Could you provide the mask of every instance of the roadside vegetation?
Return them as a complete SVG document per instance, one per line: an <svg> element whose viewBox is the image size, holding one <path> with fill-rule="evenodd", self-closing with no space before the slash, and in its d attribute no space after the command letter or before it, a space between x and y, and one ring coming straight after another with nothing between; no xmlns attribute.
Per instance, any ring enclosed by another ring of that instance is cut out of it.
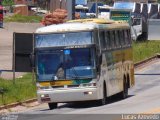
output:
<svg viewBox="0 0 160 120"><path fill-rule="evenodd" d="M12 16L8 16L4 18L4 22L15 22L28 23L37 23L41 22L42 18L42 16L25 16L17 14L16 14Z"/></svg>
<svg viewBox="0 0 160 120"><path fill-rule="evenodd" d="M0 88L2 88L7 91L5 91L3 96L3 98L1 93L0 95L0 105L5 105L10 103L21 102L22 102L28 99L35 98L36 98L36 86L34 83L33 85L32 76L31 74L26 74L21 78L17 78L15 83L14 85L12 80L8 80L0 79ZM146 59L153 56L157 53L160 53L160 41L147 41L143 42L134 42L133 45L133 49L134 61L135 63L142 60Z"/></svg>
<svg viewBox="0 0 160 120"><path fill-rule="evenodd" d="M160 41L144 41L140 42L134 42L133 45L133 57L134 63L138 62L153 56L158 53L160 54Z"/></svg>
<svg viewBox="0 0 160 120"><path fill-rule="evenodd" d="M22 102L29 99L34 98L36 98L36 86L33 82L32 80L32 76L31 74L27 74L25 75L21 78L17 78L15 82L15 84L13 84L13 80L8 80L0 79L0 105L4 105L17 102ZM4 91L4 92L3 96L2 94L2 87Z"/></svg>

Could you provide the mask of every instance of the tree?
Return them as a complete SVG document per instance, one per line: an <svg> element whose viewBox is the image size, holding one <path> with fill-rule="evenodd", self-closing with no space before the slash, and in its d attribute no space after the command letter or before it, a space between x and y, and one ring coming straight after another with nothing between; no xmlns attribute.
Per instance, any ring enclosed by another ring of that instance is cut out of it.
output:
<svg viewBox="0 0 160 120"><path fill-rule="evenodd" d="M14 1L12 0L3 0L2 3L3 6L9 6L9 10L12 11L13 9L12 5L14 5Z"/></svg>
<svg viewBox="0 0 160 120"><path fill-rule="evenodd" d="M10 6L14 5L14 1L12 0L3 0L2 3L3 6Z"/></svg>

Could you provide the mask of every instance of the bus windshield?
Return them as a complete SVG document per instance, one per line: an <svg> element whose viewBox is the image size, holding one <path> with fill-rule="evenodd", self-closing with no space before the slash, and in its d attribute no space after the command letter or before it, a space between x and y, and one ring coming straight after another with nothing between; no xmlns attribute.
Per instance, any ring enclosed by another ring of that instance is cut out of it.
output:
<svg viewBox="0 0 160 120"><path fill-rule="evenodd" d="M91 48L79 48L77 49L71 49L63 50L65 49L57 50L52 50L38 51L37 56L37 80L40 81L47 81L71 79L79 79L90 78L94 78L95 76L95 67L94 50Z"/></svg>
<svg viewBox="0 0 160 120"><path fill-rule="evenodd" d="M44 47L63 46L79 45L84 45L91 44L92 42L92 32L88 32L89 31L85 32L75 32L61 33L45 34L38 34L35 36L36 44L36 48Z"/></svg>

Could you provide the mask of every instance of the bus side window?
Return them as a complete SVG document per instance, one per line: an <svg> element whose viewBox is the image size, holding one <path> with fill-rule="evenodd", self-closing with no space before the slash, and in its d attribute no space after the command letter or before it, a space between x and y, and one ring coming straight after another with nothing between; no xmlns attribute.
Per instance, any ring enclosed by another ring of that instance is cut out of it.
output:
<svg viewBox="0 0 160 120"><path fill-rule="evenodd" d="M127 31L129 43L130 47L132 43L131 39L131 36L130 29L127 30Z"/></svg>
<svg viewBox="0 0 160 120"><path fill-rule="evenodd" d="M115 37L116 47L119 48L120 46L119 35L119 31L116 30L115 33Z"/></svg>
<svg viewBox="0 0 160 120"><path fill-rule="evenodd" d="M121 44L121 35L120 30L116 31L118 32L118 37L119 43L119 47L120 49L122 45Z"/></svg>
<svg viewBox="0 0 160 120"><path fill-rule="evenodd" d="M124 30L124 36L125 42L125 46L128 46L129 44L129 40L127 32L127 30Z"/></svg>
<svg viewBox="0 0 160 120"><path fill-rule="evenodd" d="M113 35L114 39L113 37L114 48L117 48L116 37L116 33L117 32L113 31Z"/></svg>
<svg viewBox="0 0 160 120"><path fill-rule="evenodd" d="M124 33L122 29L120 32L120 43L122 48L124 45L124 34L122 33Z"/></svg>
<svg viewBox="0 0 160 120"><path fill-rule="evenodd" d="M110 31L110 38L111 48L112 50L115 46L114 41L114 35L113 31Z"/></svg>
<svg viewBox="0 0 160 120"><path fill-rule="evenodd" d="M106 31L105 36L107 47L108 50L109 48L110 50L111 46L110 33L109 31Z"/></svg>
<svg viewBox="0 0 160 120"><path fill-rule="evenodd" d="M102 50L105 50L106 48L105 33L104 31L100 31L99 35L100 37L100 42Z"/></svg>

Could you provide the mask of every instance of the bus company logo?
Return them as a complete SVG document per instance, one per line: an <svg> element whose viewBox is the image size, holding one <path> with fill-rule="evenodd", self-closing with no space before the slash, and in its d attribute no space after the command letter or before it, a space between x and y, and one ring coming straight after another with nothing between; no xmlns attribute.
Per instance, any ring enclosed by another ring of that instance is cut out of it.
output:
<svg viewBox="0 0 160 120"><path fill-rule="evenodd" d="M159 120L159 118L160 116L156 114L122 114L121 118L122 116L122 120Z"/></svg>

